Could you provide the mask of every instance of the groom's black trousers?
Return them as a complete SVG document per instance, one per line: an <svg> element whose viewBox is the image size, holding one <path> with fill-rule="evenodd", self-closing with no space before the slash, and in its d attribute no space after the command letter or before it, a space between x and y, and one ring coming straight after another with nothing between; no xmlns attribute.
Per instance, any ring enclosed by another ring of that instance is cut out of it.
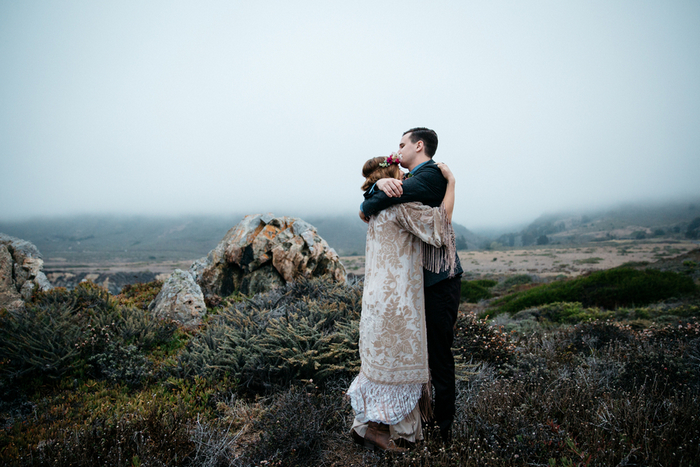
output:
<svg viewBox="0 0 700 467"><path fill-rule="evenodd" d="M435 390L435 401L433 419L439 428L443 437L447 438L455 413L455 369L454 360L451 348L453 343L455 325L460 301L461 285L461 275L452 278L443 280L431 286L425 288L425 306L429 361L432 383Z"/></svg>

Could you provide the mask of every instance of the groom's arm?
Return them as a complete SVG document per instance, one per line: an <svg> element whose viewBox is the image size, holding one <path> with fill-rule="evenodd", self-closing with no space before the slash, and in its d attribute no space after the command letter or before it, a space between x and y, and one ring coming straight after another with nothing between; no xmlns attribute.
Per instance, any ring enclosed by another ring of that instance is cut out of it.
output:
<svg viewBox="0 0 700 467"><path fill-rule="evenodd" d="M368 217L377 213L393 205L398 204L416 201L435 207L439 206L445 194L447 183L440 170L435 166L429 166L422 170L414 176L403 181L403 194L399 197L389 197L383 192L375 188L373 194L365 194L365 200L362 204L361 211L364 215Z"/></svg>

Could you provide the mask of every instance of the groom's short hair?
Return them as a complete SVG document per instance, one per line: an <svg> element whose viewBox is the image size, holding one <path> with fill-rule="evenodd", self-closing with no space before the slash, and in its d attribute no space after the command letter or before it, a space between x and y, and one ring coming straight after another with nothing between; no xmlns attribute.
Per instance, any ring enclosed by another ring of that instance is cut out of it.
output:
<svg viewBox="0 0 700 467"><path fill-rule="evenodd" d="M424 127L416 127L404 132L403 135L410 133L410 141L414 144L421 139L424 143L426 155L432 158L437 150L438 144L438 138L435 131Z"/></svg>

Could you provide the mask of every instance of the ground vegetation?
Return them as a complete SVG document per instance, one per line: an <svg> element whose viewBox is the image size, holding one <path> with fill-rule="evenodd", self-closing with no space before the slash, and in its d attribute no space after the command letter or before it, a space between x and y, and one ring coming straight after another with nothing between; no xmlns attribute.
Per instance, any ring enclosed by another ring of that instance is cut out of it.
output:
<svg viewBox="0 0 700 467"><path fill-rule="evenodd" d="M572 288L581 292L564 300L539 302L513 312L503 310L499 299L521 296L544 285L529 274L474 283L494 296L474 303L465 300L460 307L454 345L458 377L457 415L451 444L446 445L426 427L426 439L405 455L373 453L354 444L348 433L353 413L343 394L359 367L357 344L363 283L343 285L319 279L300 281L261 295L228 297L216 306L198 329L188 331L171 322L154 320L146 308L161 286L158 282L129 287L116 297L92 283L36 294L23 313L0 313L0 460L7 466L254 466L340 465L393 466L520 466L697 465L700 449L700 302L696 289L686 288L683 273L630 275L625 268ZM606 289L601 285L653 280L656 287L673 293L627 302L625 287ZM612 302L585 300L601 295Z"/></svg>

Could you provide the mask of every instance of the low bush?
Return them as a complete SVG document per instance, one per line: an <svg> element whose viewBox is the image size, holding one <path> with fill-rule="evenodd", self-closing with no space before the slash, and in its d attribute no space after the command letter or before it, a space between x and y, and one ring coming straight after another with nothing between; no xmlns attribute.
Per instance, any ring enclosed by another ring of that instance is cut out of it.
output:
<svg viewBox="0 0 700 467"><path fill-rule="evenodd" d="M602 320L610 318L616 314L612 311L605 310L595 307L584 308L581 303L575 302L556 302L538 307L536 312L540 320L545 320L551 323L566 324L574 324L582 322L597 320Z"/></svg>
<svg viewBox="0 0 700 467"><path fill-rule="evenodd" d="M636 331L610 322L592 322L519 337L517 357L509 374L495 372L488 365L482 366L466 380L458 383L457 411L451 445L445 447L430 439L419 449L403 456L385 456L380 465L393 466L429 465L434 466L623 465L657 465L694 466L700 454L700 371L697 362L699 324L695 322ZM581 342L580 351L571 344L577 341Z"/></svg>
<svg viewBox="0 0 700 467"><path fill-rule="evenodd" d="M138 390L131 390L120 384L89 380L74 387L70 385L51 392L44 391L35 403L31 414L15 421L11 429L0 430L0 456L6 466L34 466L45 465L68 466L102 466L166 465L201 466L205 458L211 460L213 453L199 453L202 432L196 424L201 420L211 420L207 424L211 435L219 426L216 419L218 401L230 399L235 386L227 379L212 381L195 378L188 381L172 379Z"/></svg>
<svg viewBox="0 0 700 467"><path fill-rule="evenodd" d="M35 450L28 461L20 464L25 466L40 465L89 467L107 465L115 466L166 465L188 465L188 458L194 450L194 444L190 436L190 420L193 416L183 404L169 405L157 400L141 414L126 414L105 419L97 418L88 426L59 440L51 440Z"/></svg>
<svg viewBox="0 0 700 467"><path fill-rule="evenodd" d="M498 284L498 288L502 290L507 290L513 287L526 284L529 284L533 282L532 276L525 274L519 274L506 278L502 283Z"/></svg>
<svg viewBox="0 0 700 467"><path fill-rule="evenodd" d="M457 363L478 362L485 362L499 367L513 361L515 357L515 345L501 328L488 323L485 319L478 318L474 313L460 313L455 326L453 349Z"/></svg>
<svg viewBox="0 0 700 467"><path fill-rule="evenodd" d="M123 287L120 293L115 298L120 305L128 306L132 306L143 310L147 310L149 305L156 297L162 288L163 282L158 280L146 283L127 284Z"/></svg>
<svg viewBox="0 0 700 467"><path fill-rule="evenodd" d="M228 373L241 381L241 387L256 393L287 386L293 380L312 380L322 384L327 377L354 374L359 370L358 340L362 293L361 287L338 284L325 279L299 281L220 310L200 333L193 338L179 357L175 374L187 377L194 375L214 378Z"/></svg>
<svg viewBox="0 0 700 467"><path fill-rule="evenodd" d="M593 322L582 323L575 326L563 333L560 342L562 351L572 351L578 353L589 354L606 347L614 343L629 343L634 337L630 327L613 321L591 321Z"/></svg>
<svg viewBox="0 0 700 467"><path fill-rule="evenodd" d="M153 364L146 356L139 352L137 347L134 344L126 345L118 341L114 342L109 342L105 348L99 353L94 354L89 357L87 361L91 367L93 376L105 379L115 383L122 383L130 387L134 387L138 386L152 376L152 370Z"/></svg>
<svg viewBox="0 0 700 467"><path fill-rule="evenodd" d="M475 303L481 300L492 298L492 295L489 289L497 284L497 282L492 280L475 280L473 281L461 281L461 291L460 300L463 302Z"/></svg>
<svg viewBox="0 0 700 467"><path fill-rule="evenodd" d="M324 460L331 449L330 441L339 435L346 439L349 435L348 415L351 410L348 403L343 399L340 393L329 393L309 392L303 388L292 387L274 397L273 401L261 417L254 422L252 429L261 434L259 440L250 444L241 462L244 465L262 465L266 464L280 466L325 465Z"/></svg>
<svg viewBox="0 0 700 467"><path fill-rule="evenodd" d="M7 314L0 318L0 390L14 393L33 390L36 384L55 384L62 378L71 375L76 378L105 378L115 382L126 378L131 385L139 385L150 376L151 363L146 356L147 352L159 345L170 341L178 327L171 322L158 320L146 311L129 306L121 306L106 290L91 283L80 283L72 292L61 288L35 294L33 301L27 304L26 310L15 314Z"/></svg>
<svg viewBox="0 0 700 467"><path fill-rule="evenodd" d="M641 306L672 297L676 297L697 292L697 287L689 277L681 274L650 269L640 271L632 269L621 268L594 272L587 276L565 281L559 281L538 286L522 292L517 292L497 300L494 304L497 312L508 312L513 313L528 308L558 302L579 302L586 307L596 306L612 310L618 307Z"/></svg>
<svg viewBox="0 0 700 467"><path fill-rule="evenodd" d="M77 345L86 339L88 334L87 325L90 318L77 312L74 304L64 302L52 307L43 307L29 308L14 314L7 314L0 320L0 384L5 391L11 388L16 389L20 381L36 378L47 380L56 380L68 372L76 370L81 366L81 350Z"/></svg>
<svg viewBox="0 0 700 467"><path fill-rule="evenodd" d="M578 265L587 264L597 264L602 261L603 261L603 258L597 257L591 257L587 258L578 260L574 260L573 263Z"/></svg>

